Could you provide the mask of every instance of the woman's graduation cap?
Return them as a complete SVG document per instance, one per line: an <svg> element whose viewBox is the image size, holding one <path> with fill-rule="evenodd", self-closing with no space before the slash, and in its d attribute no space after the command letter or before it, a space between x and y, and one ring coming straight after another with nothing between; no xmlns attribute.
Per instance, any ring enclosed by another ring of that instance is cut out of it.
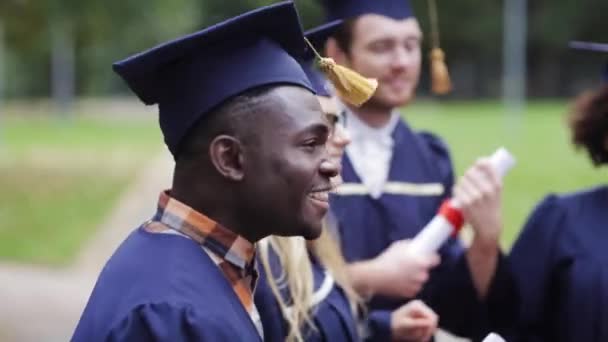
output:
<svg viewBox="0 0 608 342"><path fill-rule="evenodd" d="M304 87L314 92L308 78L296 60L301 57L306 47L298 14L292 2L287 1L254 10L197 32L166 43L113 64L113 68L126 82L134 93L147 105L158 104L160 126L169 150L176 158L182 140L197 121L218 106L233 97L255 87L276 84L289 84Z"/></svg>

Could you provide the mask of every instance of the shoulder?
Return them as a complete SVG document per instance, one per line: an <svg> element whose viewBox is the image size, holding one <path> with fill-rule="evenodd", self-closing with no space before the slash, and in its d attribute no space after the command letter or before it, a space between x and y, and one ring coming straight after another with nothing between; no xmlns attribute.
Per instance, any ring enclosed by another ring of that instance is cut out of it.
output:
<svg viewBox="0 0 608 342"><path fill-rule="evenodd" d="M161 303L150 303L138 305L121 317L117 321L109 330L107 339L114 341L145 341L150 340L163 341L186 340L228 340L237 336L232 336L233 327L219 312L222 310L211 310L211 308L194 308L191 304L179 303L159 302Z"/></svg>
<svg viewBox="0 0 608 342"><path fill-rule="evenodd" d="M206 306L229 305L231 296L234 296L233 290L226 282L225 278L219 269L200 247L183 238L176 236L154 236L147 242L128 240L110 259L100 274L86 307L83 316L95 322L108 322L114 317L122 315L145 303L187 303ZM156 244L160 241L165 241L161 248ZM192 248L190 252L184 250Z"/></svg>
<svg viewBox="0 0 608 342"><path fill-rule="evenodd" d="M531 214L529 215L525 229L530 229L529 226L540 226L553 225L562 220L564 213L563 197L558 194L553 194L553 193L546 196L536 204Z"/></svg>
<svg viewBox="0 0 608 342"><path fill-rule="evenodd" d="M598 202L605 203L608 198L608 186L599 186L565 194L558 196L558 200L561 205L566 208L581 210L591 207Z"/></svg>
<svg viewBox="0 0 608 342"><path fill-rule="evenodd" d="M583 214L583 213L596 207L598 203L605 203L608 198L608 186L591 188L569 193L559 194L549 194L542 200L538 204L531 215L531 219L540 219L556 221L556 220L563 221L568 217L574 217Z"/></svg>
<svg viewBox="0 0 608 342"><path fill-rule="evenodd" d="M445 157L449 158L450 153L448 146L444 140L436 134L426 131L420 131L416 133L416 134L420 141L424 143L429 148L431 152L441 157Z"/></svg>
<svg viewBox="0 0 608 342"><path fill-rule="evenodd" d="M564 203L564 197L557 194L550 194L545 197L537 204L528 217L522 230L514 244L511 254L515 251L524 250L530 253L537 252L542 248L555 245L561 239L559 238L565 230L566 222L567 207Z"/></svg>
<svg viewBox="0 0 608 342"><path fill-rule="evenodd" d="M450 156L450 152L448 146L442 138L436 134L428 131L416 131L411 128L407 122L400 120L397 125L394 132L394 137L399 146L397 147L420 155L421 157L444 161L451 165Z"/></svg>
<svg viewBox="0 0 608 342"><path fill-rule="evenodd" d="M103 285L118 290L122 287L130 295L126 297L147 297L146 295L172 294L184 292L191 293L205 293L199 290L212 287L224 279L217 267L204 250L197 244L190 240L179 236L166 234L153 234L138 230L129 237L114 254L106 264L100 275L97 286ZM201 276L209 281L200 282ZM125 297L124 292L121 297ZM134 295L138 293L142 295Z"/></svg>
<svg viewBox="0 0 608 342"><path fill-rule="evenodd" d="M433 133L425 131L419 131L416 135L421 144L426 151L433 164L437 169L442 179L452 182L453 180L453 166L449 148L443 139L437 135Z"/></svg>

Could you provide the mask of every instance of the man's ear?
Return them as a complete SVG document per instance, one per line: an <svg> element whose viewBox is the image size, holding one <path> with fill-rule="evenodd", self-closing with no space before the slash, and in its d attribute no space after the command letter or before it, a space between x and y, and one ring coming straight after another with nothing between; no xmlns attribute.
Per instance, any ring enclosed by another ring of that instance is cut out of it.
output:
<svg viewBox="0 0 608 342"><path fill-rule="evenodd" d="M348 57L344 51L340 48L335 38L331 37L327 41L325 45L325 51L326 55L334 60L338 64L342 65L349 66L349 62Z"/></svg>
<svg viewBox="0 0 608 342"><path fill-rule="evenodd" d="M243 148L241 142L235 137L227 135L219 135L212 140L209 147L209 151L210 159L218 173L227 179L233 181L240 181L244 178L243 161Z"/></svg>

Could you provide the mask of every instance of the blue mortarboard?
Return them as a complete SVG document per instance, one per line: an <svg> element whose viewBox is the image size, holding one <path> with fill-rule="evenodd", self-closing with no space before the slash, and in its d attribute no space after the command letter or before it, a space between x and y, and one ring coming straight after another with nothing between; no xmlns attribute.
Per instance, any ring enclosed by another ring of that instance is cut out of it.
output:
<svg viewBox="0 0 608 342"><path fill-rule="evenodd" d="M306 47L297 10L291 1L285 1L246 13L197 32L166 43L113 64L114 69L145 104L158 104L160 125L166 143L173 156L177 155L181 141L200 118L227 100L249 89L260 86L275 84L290 84L304 87L314 92L308 78L294 57L300 59Z"/></svg>
<svg viewBox="0 0 608 342"><path fill-rule="evenodd" d="M608 44L604 43L587 42L579 41L572 41L569 43L569 47L574 49L590 51L599 52L603 53L608 54ZM608 82L608 61L607 61L602 71L602 79L604 82Z"/></svg>
<svg viewBox="0 0 608 342"><path fill-rule="evenodd" d="M333 95L328 88L327 80L324 76L315 66L316 53L308 46L300 62L302 68L307 75L317 95L321 96L330 97ZM305 32L305 36L313 46L316 51L322 51L326 41L343 21L337 20L316 27Z"/></svg>
<svg viewBox="0 0 608 342"><path fill-rule="evenodd" d="M378 14L399 20L413 17L414 13L408 0L323 0L322 4L326 11L328 21L340 19L346 20L366 14Z"/></svg>

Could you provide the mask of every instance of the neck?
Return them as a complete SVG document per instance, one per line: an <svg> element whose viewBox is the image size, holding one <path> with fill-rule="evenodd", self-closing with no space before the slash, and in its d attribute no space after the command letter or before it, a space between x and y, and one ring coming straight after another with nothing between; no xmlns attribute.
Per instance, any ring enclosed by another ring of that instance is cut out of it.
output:
<svg viewBox="0 0 608 342"><path fill-rule="evenodd" d="M172 197L211 219L227 229L244 238L250 242L254 243L263 238L253 227L239 219L237 213L239 212L229 196L218 195L222 193L228 193L225 191L214 191L215 187L210 184L206 184L192 185L198 182L179 182L174 179L173 186L171 192Z"/></svg>
<svg viewBox="0 0 608 342"><path fill-rule="evenodd" d="M368 105L364 105L360 107L355 107L349 106L350 111L355 114L358 118L369 126L375 128L380 128L387 125L389 122L391 117L392 109L390 108Z"/></svg>

